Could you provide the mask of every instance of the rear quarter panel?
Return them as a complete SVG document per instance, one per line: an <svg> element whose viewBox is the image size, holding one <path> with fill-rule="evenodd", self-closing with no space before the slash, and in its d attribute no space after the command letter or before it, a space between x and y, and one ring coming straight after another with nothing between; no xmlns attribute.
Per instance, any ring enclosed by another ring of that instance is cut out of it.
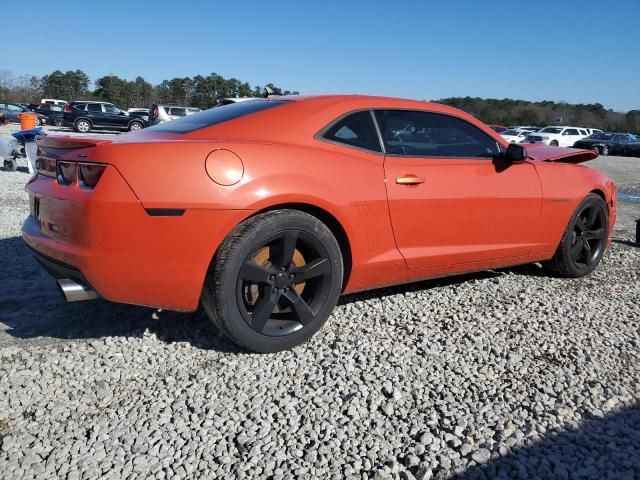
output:
<svg viewBox="0 0 640 480"><path fill-rule="evenodd" d="M305 204L321 208L333 216L341 225L347 235L352 256L352 271L345 291L353 291L389 283L390 277L405 270L404 262L395 245L388 212L383 165L384 156L314 140L311 146L241 142L179 141L167 141L160 143L136 143L104 145L98 149L96 159L102 158L116 166L145 208L178 208L204 210L245 210L249 216L259 211L289 204ZM244 171L242 179L233 186L220 186L210 179L205 170L205 161L208 154L217 149L228 149L243 159ZM217 248L216 244L211 246L211 258Z"/></svg>

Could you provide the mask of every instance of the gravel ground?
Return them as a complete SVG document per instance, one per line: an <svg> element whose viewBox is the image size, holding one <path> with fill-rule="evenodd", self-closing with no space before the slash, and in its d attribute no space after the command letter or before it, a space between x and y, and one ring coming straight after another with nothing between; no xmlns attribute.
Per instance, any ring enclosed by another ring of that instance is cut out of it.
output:
<svg viewBox="0 0 640 480"><path fill-rule="evenodd" d="M640 478L640 249L632 245L635 218L640 216L640 203L623 201L613 243L599 268L586 279L568 280L551 278L534 265L345 296L322 331L310 342L291 351L268 355L247 354L226 341L202 316L162 312L100 301L63 304L51 279L37 266L18 237L28 206L23 187L28 175L22 172L0 172L0 479L194 478L373 478L377 479L482 478ZM640 159L606 158L593 162L631 192L640 185Z"/></svg>

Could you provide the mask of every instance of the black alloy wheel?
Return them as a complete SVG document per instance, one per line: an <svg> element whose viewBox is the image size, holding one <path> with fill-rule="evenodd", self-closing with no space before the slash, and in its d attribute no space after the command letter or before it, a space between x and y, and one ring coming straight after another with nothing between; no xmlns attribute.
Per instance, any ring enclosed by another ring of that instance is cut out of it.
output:
<svg viewBox="0 0 640 480"><path fill-rule="evenodd" d="M201 297L203 307L208 316L221 331L236 343L250 350L261 352L274 352L290 348L305 342L325 323L336 304L342 289L343 273L343 261L340 247L330 229L316 217L301 211L284 209L271 211L251 217L240 224L229 234L216 253L209 269Z"/></svg>
<svg viewBox="0 0 640 480"><path fill-rule="evenodd" d="M571 255L574 262L578 265L584 268L591 267L600 256L604 248L607 235L606 214L599 204L594 203L583 208L577 216L574 225L571 237Z"/></svg>
<svg viewBox="0 0 640 480"><path fill-rule="evenodd" d="M552 260L546 265L553 271L567 277L581 277L593 271L599 263L604 253L608 238L608 210L604 201L598 194L590 193L583 200L572 217L555 254Z"/></svg>
<svg viewBox="0 0 640 480"><path fill-rule="evenodd" d="M303 231L287 230L273 235L255 252L245 259L239 273L236 296L239 309L245 321L255 332L269 336L280 336L287 335L314 322L321 307L326 301L330 293L331 275L331 263L326 250L319 240Z"/></svg>

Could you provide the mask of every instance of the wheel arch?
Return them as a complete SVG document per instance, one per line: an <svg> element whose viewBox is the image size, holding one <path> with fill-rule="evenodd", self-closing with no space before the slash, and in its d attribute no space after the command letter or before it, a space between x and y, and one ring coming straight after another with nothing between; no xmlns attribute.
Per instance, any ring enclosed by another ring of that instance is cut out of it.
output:
<svg viewBox="0 0 640 480"><path fill-rule="evenodd" d="M277 210L286 209L302 211L316 217L328 227L336 239L340 248L343 260L344 272L342 290L346 287L351 274L353 261L351 243L345 229L339 220L331 213L325 209L309 203L294 202L292 203L281 203L268 206L252 213L247 219L270 211Z"/></svg>

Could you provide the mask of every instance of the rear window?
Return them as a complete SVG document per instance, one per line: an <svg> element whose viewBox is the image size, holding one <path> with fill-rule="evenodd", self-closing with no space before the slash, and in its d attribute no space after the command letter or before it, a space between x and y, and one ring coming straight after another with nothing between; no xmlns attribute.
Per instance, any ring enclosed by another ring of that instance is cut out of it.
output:
<svg viewBox="0 0 640 480"><path fill-rule="evenodd" d="M256 100L230 104L195 113L181 118L160 124L145 129L145 131L151 131L173 133L187 133L241 117L288 103L290 101L282 100Z"/></svg>

